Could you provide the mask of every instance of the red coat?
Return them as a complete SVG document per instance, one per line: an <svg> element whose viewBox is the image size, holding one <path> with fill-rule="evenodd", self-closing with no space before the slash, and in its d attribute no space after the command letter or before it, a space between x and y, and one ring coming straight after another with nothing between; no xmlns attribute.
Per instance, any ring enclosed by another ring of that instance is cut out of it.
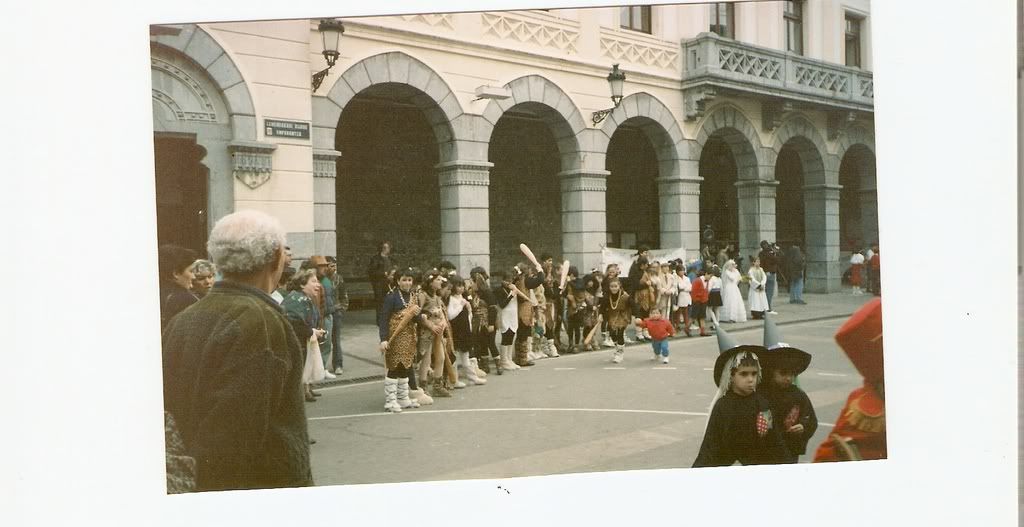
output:
<svg viewBox="0 0 1024 527"><path fill-rule="evenodd" d="M707 286L702 277L699 277L692 282L691 294L691 298L694 303L707 303L709 298L709 292Z"/></svg>
<svg viewBox="0 0 1024 527"><path fill-rule="evenodd" d="M884 401L871 386L866 384L851 393L831 433L848 438L864 460L887 459ZM840 454L838 447L830 436L818 447L813 462L843 461L847 459Z"/></svg>
<svg viewBox="0 0 1024 527"><path fill-rule="evenodd" d="M641 327L647 328L653 340L663 340L675 334L674 328L669 320L664 318L654 320L649 318L641 321Z"/></svg>

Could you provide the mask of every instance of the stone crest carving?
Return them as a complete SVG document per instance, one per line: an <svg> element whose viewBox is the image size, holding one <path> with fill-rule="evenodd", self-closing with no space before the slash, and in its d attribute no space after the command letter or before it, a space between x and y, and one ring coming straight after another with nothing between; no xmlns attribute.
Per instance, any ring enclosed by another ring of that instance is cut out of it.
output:
<svg viewBox="0 0 1024 527"><path fill-rule="evenodd" d="M273 144L235 141L228 146L232 159L233 175L251 189L256 189L269 181L272 173L272 154L277 146Z"/></svg>

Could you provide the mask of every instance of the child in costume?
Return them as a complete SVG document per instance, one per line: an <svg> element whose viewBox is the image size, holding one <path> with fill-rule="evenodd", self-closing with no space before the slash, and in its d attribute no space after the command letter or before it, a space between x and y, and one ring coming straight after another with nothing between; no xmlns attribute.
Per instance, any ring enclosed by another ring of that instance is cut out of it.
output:
<svg viewBox="0 0 1024 527"><path fill-rule="evenodd" d="M756 389L761 379L760 355L766 350L760 346L738 344L720 327L717 334L720 353L714 368L714 379L718 386L699 453L692 467L729 466L737 461L744 465L785 463L790 457L768 402Z"/></svg>
<svg viewBox="0 0 1024 527"><path fill-rule="evenodd" d="M675 305L676 309L676 320L678 321L681 316L682 320L682 327L684 332L688 337L692 336L690 328L690 307L692 303L691 292L692 288L691 281L687 275L685 267L681 264L676 267L676 285L677 293Z"/></svg>
<svg viewBox="0 0 1024 527"><path fill-rule="evenodd" d="M885 414L881 300L874 299L859 310L837 331L835 338L837 342L863 377L865 385L852 391L829 437L818 448L814 457L814 462L880 459L887 458Z"/></svg>
<svg viewBox="0 0 1024 527"><path fill-rule="evenodd" d="M624 350L624 333L631 319L632 305L630 297L623 289L621 282L616 276L608 280L608 292L601 300L601 311L603 318L607 321L610 335L615 347L613 362L618 363L622 361Z"/></svg>
<svg viewBox="0 0 1024 527"><path fill-rule="evenodd" d="M767 351L761 356L765 379L764 385L759 391L768 401L778 422L790 456L789 462L796 463L799 456L805 454L807 443L816 431L818 423L813 406L807 395L794 382L797 376L807 369L811 360L811 355L782 341L777 327L770 317L764 317L764 346Z"/></svg>
<svg viewBox="0 0 1024 527"><path fill-rule="evenodd" d="M519 323L516 330L515 343L515 353L514 362L521 367L533 366L534 362L528 359L529 349L529 343L534 331L534 308L538 306L536 295L530 296L532 291L544 283L545 275L541 266L534 267L524 262L512 268L518 311Z"/></svg>
<svg viewBox="0 0 1024 527"><path fill-rule="evenodd" d="M620 272L620 268L617 263L607 264L605 271L605 278L602 282L602 302L609 294L611 281L618 280ZM616 345L610 334L610 329L607 316L604 316L602 323L602 347L615 347ZM620 291L625 292L622 282L619 280Z"/></svg>
<svg viewBox="0 0 1024 527"><path fill-rule="evenodd" d="M661 310L657 307L650 310L649 318L642 320L638 317L634 324L644 329L646 333L650 335L652 348L654 353L654 359L656 360L660 357L663 364L667 364L669 360L668 356L669 354L668 337L675 335L675 329L669 320L662 317Z"/></svg>
<svg viewBox="0 0 1024 527"><path fill-rule="evenodd" d="M445 374L449 373L450 363L448 355L448 348L450 344L450 337L445 305L442 303L441 290L443 285L447 280L435 269L426 273L417 296L417 303L422 307L417 319L420 326L417 355L420 364L418 375L419 382L431 384L433 397L451 397L448 386L456 382Z"/></svg>
<svg viewBox="0 0 1024 527"><path fill-rule="evenodd" d="M698 276L693 280L691 285L692 309L693 318L697 321L699 329L699 336L711 336L706 332L705 321L707 310L707 303L709 298L708 283L711 277L711 272L710 267L704 267L703 274Z"/></svg>
<svg viewBox="0 0 1024 527"><path fill-rule="evenodd" d="M412 269L407 269L399 273L397 288L388 293L383 300L378 321L380 344L380 351L384 355L387 372L384 380L385 392L385 411L399 413L405 408L414 408L419 406L418 401L409 399L409 380L417 351L417 335L416 318L421 314L421 308L412 290L414 278Z"/></svg>
<svg viewBox="0 0 1024 527"><path fill-rule="evenodd" d="M764 319L766 312L770 310L767 294L768 280L767 273L760 267L760 259L755 257L749 270L750 284L748 296L750 306L751 316L754 319Z"/></svg>
<svg viewBox="0 0 1024 527"><path fill-rule="evenodd" d="M472 315L472 306L465 293L466 289L464 279L454 274L450 281L450 295L446 298L447 306L447 314L451 324L453 340L453 346L457 359L458 369L462 372L461 375L474 385L481 385L486 384L486 380L477 375L475 366L470 362L470 354L473 350Z"/></svg>
<svg viewBox="0 0 1024 527"><path fill-rule="evenodd" d="M497 374L501 375L503 371L495 341L495 335L497 324L498 309L488 282L488 273L481 267L475 267L471 272L471 277L467 291L469 295L472 307L472 322L474 339L478 362L481 369L486 373L490 372L489 361L493 358Z"/></svg>
<svg viewBox="0 0 1024 527"><path fill-rule="evenodd" d="M501 281L501 285L495 288L493 295L498 311L497 321L498 325L497 330L501 336L500 363L502 370L513 371L521 368L512 359L513 345L518 325L518 303L515 299L516 293L516 288L509 276L503 271L498 271L495 276Z"/></svg>
<svg viewBox="0 0 1024 527"><path fill-rule="evenodd" d="M656 286L649 270L648 260L641 256L635 264L640 270L632 296L636 313L635 316L642 319L648 317L651 309L656 306L657 294ZM637 332L637 341L651 340L649 334L641 328Z"/></svg>
<svg viewBox="0 0 1024 527"><path fill-rule="evenodd" d="M718 329L720 318L720 309L723 304L722 289L721 269L717 264L711 268L712 272L708 281L708 294L707 307L712 311L709 317L712 321L714 329Z"/></svg>

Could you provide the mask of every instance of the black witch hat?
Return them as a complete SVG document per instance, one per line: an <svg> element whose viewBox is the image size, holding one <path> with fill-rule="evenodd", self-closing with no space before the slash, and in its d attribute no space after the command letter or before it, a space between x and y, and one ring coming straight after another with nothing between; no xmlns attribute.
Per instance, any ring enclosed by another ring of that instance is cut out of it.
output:
<svg viewBox="0 0 1024 527"><path fill-rule="evenodd" d="M758 356L766 351L764 347L755 345L738 344L723 328L717 327L716 332L720 353L716 361L713 373L715 385L719 384L725 366L734 356L744 353L752 353Z"/></svg>
<svg viewBox="0 0 1024 527"><path fill-rule="evenodd" d="M764 345L765 351L763 361L764 366L771 369L790 371L797 375L805 371L811 362L811 355L782 341L779 331L775 323L766 315L764 319Z"/></svg>

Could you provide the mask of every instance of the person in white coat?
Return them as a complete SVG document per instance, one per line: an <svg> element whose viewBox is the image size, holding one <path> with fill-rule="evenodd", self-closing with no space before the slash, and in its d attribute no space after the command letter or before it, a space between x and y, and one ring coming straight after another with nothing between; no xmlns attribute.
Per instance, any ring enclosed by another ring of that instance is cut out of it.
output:
<svg viewBox="0 0 1024 527"><path fill-rule="evenodd" d="M754 258L751 267L748 272L750 279L750 287L748 297L752 319L763 319L768 308L769 310L766 290L767 282L767 275L764 270L760 267L760 259Z"/></svg>
<svg viewBox="0 0 1024 527"><path fill-rule="evenodd" d="M722 306L720 312L720 320L723 322L744 322L747 320L745 304L741 293L738 286L742 276L738 270L735 261L730 259L725 264L722 273Z"/></svg>
<svg viewBox="0 0 1024 527"><path fill-rule="evenodd" d="M680 263L676 270L676 281L675 281L677 293L675 304L677 310L675 319L678 322L680 314L682 318L682 330L688 337L692 336L690 329L690 319L689 312L692 301L691 294L692 286L691 282L686 273L686 266Z"/></svg>

